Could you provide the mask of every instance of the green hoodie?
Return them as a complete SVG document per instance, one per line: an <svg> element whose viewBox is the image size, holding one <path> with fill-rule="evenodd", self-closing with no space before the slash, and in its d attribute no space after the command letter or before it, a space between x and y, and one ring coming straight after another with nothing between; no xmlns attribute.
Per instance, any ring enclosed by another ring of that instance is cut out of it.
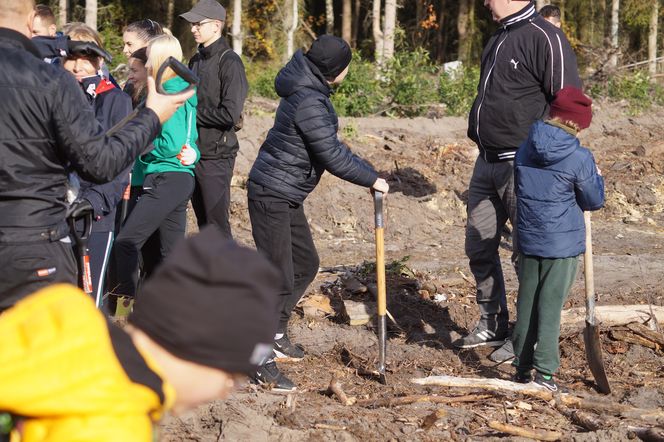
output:
<svg viewBox="0 0 664 442"><path fill-rule="evenodd" d="M191 118L189 145L196 150L198 158L201 158L196 143L198 136L196 125L196 115L197 99L196 94L186 101L175 113L172 117L163 124L161 132L153 142L154 149L148 153L138 158L134 166L132 181L133 185L142 184L144 175L166 172L185 172L194 175L193 171L195 163L188 166L182 165L177 157L187 140L187 130ZM180 77L175 77L163 83L164 90L169 93L181 91L187 87L188 83Z"/></svg>

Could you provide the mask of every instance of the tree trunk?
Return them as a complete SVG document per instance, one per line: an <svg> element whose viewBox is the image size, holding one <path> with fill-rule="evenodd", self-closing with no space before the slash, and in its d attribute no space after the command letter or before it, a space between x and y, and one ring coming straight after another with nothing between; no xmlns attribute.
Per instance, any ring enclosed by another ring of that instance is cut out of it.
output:
<svg viewBox="0 0 664 442"><path fill-rule="evenodd" d="M167 9L166 23L166 27L172 31L175 12L175 0L168 0Z"/></svg>
<svg viewBox="0 0 664 442"><path fill-rule="evenodd" d="M439 5L438 16L437 23L438 21L438 27L437 32L435 37L436 51L436 59L441 62L445 60L446 38L446 28L445 24L446 14L446 0L441 0Z"/></svg>
<svg viewBox="0 0 664 442"><path fill-rule="evenodd" d="M457 20L458 44L458 59L465 63L467 62L469 55L469 51L470 41L468 37L469 17L469 8L471 0L459 0L459 10Z"/></svg>
<svg viewBox="0 0 664 442"><path fill-rule="evenodd" d="M97 30L97 0L86 0L85 13L85 24L91 27L92 29Z"/></svg>
<svg viewBox="0 0 664 442"><path fill-rule="evenodd" d="M351 45L353 48L357 48L357 41L359 32L360 24L361 0L354 0L353 16L352 25L352 30Z"/></svg>
<svg viewBox="0 0 664 442"><path fill-rule="evenodd" d="M620 0L612 0L611 27L610 35L611 39L611 49L612 53L609 64L612 68L617 68L618 62L619 34L619 20Z"/></svg>
<svg viewBox="0 0 664 442"><path fill-rule="evenodd" d="M343 0L342 7L342 37L346 42L350 43L352 36L352 4L351 0Z"/></svg>
<svg viewBox="0 0 664 442"><path fill-rule="evenodd" d="M385 63L392 59L394 55L394 43L396 23L396 0L386 0L385 5L384 25L383 56L383 62Z"/></svg>
<svg viewBox="0 0 664 442"><path fill-rule="evenodd" d="M326 33L329 34L334 34L334 4L333 0L326 0Z"/></svg>
<svg viewBox="0 0 664 442"><path fill-rule="evenodd" d="M232 31L231 35L233 40L233 49L238 55L242 55L243 43L243 35L241 27L242 15L242 0L234 0L233 7L233 14Z"/></svg>
<svg viewBox="0 0 664 442"><path fill-rule="evenodd" d="M59 28L62 28L63 25L67 23L68 19L68 1L66 0L59 0L59 15L58 13L59 19Z"/></svg>
<svg viewBox="0 0 664 442"><path fill-rule="evenodd" d="M291 24L287 32L287 51L286 58L289 59L291 58L294 52L294 36L297 29L299 23L298 0L292 0L292 7L290 15L290 22Z"/></svg>
<svg viewBox="0 0 664 442"><path fill-rule="evenodd" d="M649 65L649 72L651 76L656 74L657 70L657 43L658 29L659 7L659 0L654 0L651 12L650 27L649 31L648 46L648 53L650 62Z"/></svg>
<svg viewBox="0 0 664 442"><path fill-rule="evenodd" d="M378 67L382 69L383 63L383 58L384 54L383 50L384 46L384 36L381 25L381 12L382 0L373 0L372 17L372 31L375 44L375 61Z"/></svg>

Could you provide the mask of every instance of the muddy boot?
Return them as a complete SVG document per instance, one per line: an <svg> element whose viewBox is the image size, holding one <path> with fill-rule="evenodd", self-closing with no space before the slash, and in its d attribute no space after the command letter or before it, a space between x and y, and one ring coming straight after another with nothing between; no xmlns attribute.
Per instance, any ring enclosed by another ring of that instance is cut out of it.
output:
<svg viewBox="0 0 664 442"><path fill-rule="evenodd" d="M454 341L452 345L458 348L467 349L482 346L490 346L497 347L503 345L508 336L508 330L507 326L500 328L495 314L490 316L482 317L475 328L469 334Z"/></svg>

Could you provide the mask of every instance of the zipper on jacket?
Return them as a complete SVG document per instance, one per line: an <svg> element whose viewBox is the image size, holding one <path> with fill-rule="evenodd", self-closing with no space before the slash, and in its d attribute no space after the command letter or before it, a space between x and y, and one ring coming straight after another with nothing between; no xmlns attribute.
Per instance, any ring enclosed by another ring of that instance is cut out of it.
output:
<svg viewBox="0 0 664 442"><path fill-rule="evenodd" d="M494 53L494 57L493 62L485 79L483 88L482 97L479 104L477 108L476 123L476 131L478 139L479 144L481 148L484 153L485 161L489 161L487 159L486 150L483 145L481 138L480 131L480 112L486 95L487 85L497 61L497 55L502 45L508 37L509 33L508 29L504 26L505 32L505 37L498 44Z"/></svg>

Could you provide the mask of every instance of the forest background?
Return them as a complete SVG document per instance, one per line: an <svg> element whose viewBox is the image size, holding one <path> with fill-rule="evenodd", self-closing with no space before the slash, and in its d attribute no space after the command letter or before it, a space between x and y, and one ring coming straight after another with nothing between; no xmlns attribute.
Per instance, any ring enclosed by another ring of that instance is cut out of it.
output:
<svg viewBox="0 0 664 442"><path fill-rule="evenodd" d="M277 98L273 84L276 73L298 48L306 48L317 35L329 33L344 37L354 49L354 61L349 75L332 97L338 113L345 116L389 115L398 117L456 115L467 113L476 93L482 47L498 26L481 0L221 0L227 10L226 37L245 61L252 96ZM654 105L664 104L664 88L658 83L664 76L660 52L664 45L664 32L660 31L664 13L660 0L536 0L538 9L549 3L561 8L563 28L577 54L581 74L587 91L594 97L622 101L630 113L640 113ZM145 18L156 20L168 27L181 42L187 59L196 49L188 24L177 16L190 9L197 0L49 0L60 24L69 21L83 21L100 30L107 50L114 56L112 67L121 78L126 60L122 53L122 30L128 23Z"/></svg>

